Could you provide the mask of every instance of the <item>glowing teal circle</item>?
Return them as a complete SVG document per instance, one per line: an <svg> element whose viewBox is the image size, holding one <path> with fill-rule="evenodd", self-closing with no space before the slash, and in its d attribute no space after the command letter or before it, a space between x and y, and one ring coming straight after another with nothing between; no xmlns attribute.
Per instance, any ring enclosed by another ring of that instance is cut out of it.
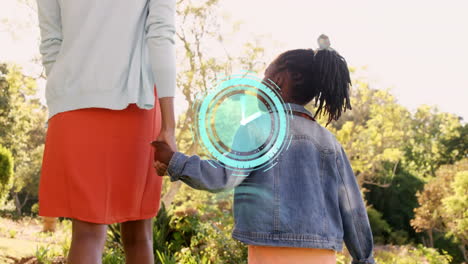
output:
<svg viewBox="0 0 468 264"><path fill-rule="evenodd" d="M245 101L246 108L250 108L248 106L252 105L252 100L258 103L260 108L267 108L263 102L258 102L258 100L255 96L251 95L247 95L243 93L239 93L229 96L222 101L217 108L216 112L212 118L214 119L214 126L217 138L226 146L232 145L235 135L235 131L232 129L226 129L225 118L231 114L232 118L232 121L236 122L239 118L236 116L232 116L232 106L237 106L237 102L241 101ZM263 143L267 141L269 134L268 134L271 129L272 122L268 119L266 122L262 122L261 129L262 129L261 133L257 133L257 140L254 142L246 142L246 144L241 144L235 148L235 151L245 152L249 152L254 149L258 149ZM252 112L253 109L247 109L245 110L251 110L246 113ZM238 122L242 122L241 118Z"/></svg>
<svg viewBox="0 0 468 264"><path fill-rule="evenodd" d="M287 132L288 122L287 113L283 102L274 89L268 86L261 80L255 77L248 75L243 75L239 76L234 76L220 83L215 89L204 97L199 107L197 124L198 134L203 144L213 158L225 166L237 169L250 169L262 167L274 161L283 147L287 137ZM264 148L260 149L258 144L251 149L245 148L238 149L235 153L223 148L219 141L229 146L229 139L221 136L215 141L215 132L222 133L222 131L217 131L217 123L221 117L211 112L216 105L218 110L223 111L223 105L217 106L220 102L228 100L236 100L235 96L236 92L240 93L245 92L256 92L258 96L263 99L264 107L270 109L270 113L264 115L270 115L271 120L269 129L270 141L263 144ZM215 124L211 123L213 119ZM251 153L246 156L245 153ZM225 98L230 96L232 98Z"/></svg>
<svg viewBox="0 0 468 264"><path fill-rule="evenodd" d="M211 116L215 114L212 110L213 106L217 104L222 102L225 97L227 97L234 92L256 92L260 91L255 87L241 86L234 86L223 90L218 93L213 97L208 105L207 115L205 117L205 125L209 124L210 120L212 120ZM265 147L249 155L238 155L231 153L224 153L230 158L238 160L248 160L253 159L265 154L271 147L275 141L269 141ZM206 133L209 140L218 150L223 148L216 139L212 129L208 129ZM273 119L273 123L277 124L279 122L278 113L274 107L270 107L272 111L271 118ZM262 98L267 101L268 105L273 105L273 101L266 95L263 95ZM273 134L272 138L277 138L279 129L272 129L271 133ZM210 150L209 149L210 153L215 153ZM210 126L204 126L208 128ZM262 94L263 92L259 93Z"/></svg>

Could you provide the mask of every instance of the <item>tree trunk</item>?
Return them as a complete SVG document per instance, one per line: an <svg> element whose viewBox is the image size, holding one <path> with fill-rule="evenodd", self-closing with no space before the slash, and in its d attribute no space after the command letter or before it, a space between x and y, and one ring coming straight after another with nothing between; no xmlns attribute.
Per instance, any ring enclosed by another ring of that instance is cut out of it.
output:
<svg viewBox="0 0 468 264"><path fill-rule="evenodd" d="M57 218L53 217L43 217L43 232L55 232L56 230L56 228Z"/></svg>
<svg viewBox="0 0 468 264"><path fill-rule="evenodd" d="M165 206L167 209L171 205L177 193L181 186L182 182L180 181L175 181L177 182L172 182L167 193L163 196L161 200L162 202Z"/></svg>
<svg viewBox="0 0 468 264"><path fill-rule="evenodd" d="M468 263L468 256L467 247L468 245L464 243L463 243L459 246L463 256L465 262Z"/></svg>
<svg viewBox="0 0 468 264"><path fill-rule="evenodd" d="M429 244L428 246L432 248L434 247L433 235L433 231L434 230L430 229L427 231L429 238Z"/></svg>
<svg viewBox="0 0 468 264"><path fill-rule="evenodd" d="M17 192L14 192L14 199L16 211L19 217L20 216L22 215L22 205L19 199L18 194Z"/></svg>

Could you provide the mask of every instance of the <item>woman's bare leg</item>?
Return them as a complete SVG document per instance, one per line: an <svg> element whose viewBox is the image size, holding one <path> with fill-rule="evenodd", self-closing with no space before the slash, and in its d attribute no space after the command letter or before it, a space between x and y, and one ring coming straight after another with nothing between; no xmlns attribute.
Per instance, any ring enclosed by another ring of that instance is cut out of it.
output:
<svg viewBox="0 0 468 264"><path fill-rule="evenodd" d="M121 224L121 229L122 239L124 247L126 258L126 264L154 264L154 260L152 234L152 219L144 219L146 220L129 221Z"/></svg>
<svg viewBox="0 0 468 264"><path fill-rule="evenodd" d="M72 239L70 251L68 257L68 264L100 264L102 261L102 252L105 244L106 238L107 225L102 224L98 224L81 221L73 219L72 224Z"/></svg>

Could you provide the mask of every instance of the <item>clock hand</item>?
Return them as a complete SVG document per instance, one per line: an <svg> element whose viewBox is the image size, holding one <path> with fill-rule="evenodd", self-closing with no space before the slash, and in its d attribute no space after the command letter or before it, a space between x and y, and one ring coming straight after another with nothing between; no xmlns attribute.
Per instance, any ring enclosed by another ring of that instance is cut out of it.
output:
<svg viewBox="0 0 468 264"><path fill-rule="evenodd" d="M241 103L241 123L245 118L245 107L246 101L245 94L244 94L240 96L242 97L240 99Z"/></svg>
<svg viewBox="0 0 468 264"><path fill-rule="evenodd" d="M262 115L262 113L261 112L257 112L253 114L246 118L241 120L240 123L243 126L252 121L256 119Z"/></svg>

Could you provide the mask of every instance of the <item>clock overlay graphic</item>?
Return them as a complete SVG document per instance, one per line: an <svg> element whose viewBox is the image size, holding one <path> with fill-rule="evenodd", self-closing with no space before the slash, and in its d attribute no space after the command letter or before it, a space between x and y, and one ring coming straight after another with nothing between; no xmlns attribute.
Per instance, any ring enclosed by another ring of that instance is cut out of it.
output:
<svg viewBox="0 0 468 264"><path fill-rule="evenodd" d="M250 72L240 73L222 79L207 92L202 94L198 94L195 101L193 112L196 116L192 129L194 139L202 145L210 159L215 162L209 162L213 167L222 166L228 169L240 172L239 177L244 172L261 169L268 170L276 165L278 157L284 149L288 149L291 139L288 134L289 118L293 118L289 105L284 103L280 94L280 88L270 80L262 80Z"/></svg>

